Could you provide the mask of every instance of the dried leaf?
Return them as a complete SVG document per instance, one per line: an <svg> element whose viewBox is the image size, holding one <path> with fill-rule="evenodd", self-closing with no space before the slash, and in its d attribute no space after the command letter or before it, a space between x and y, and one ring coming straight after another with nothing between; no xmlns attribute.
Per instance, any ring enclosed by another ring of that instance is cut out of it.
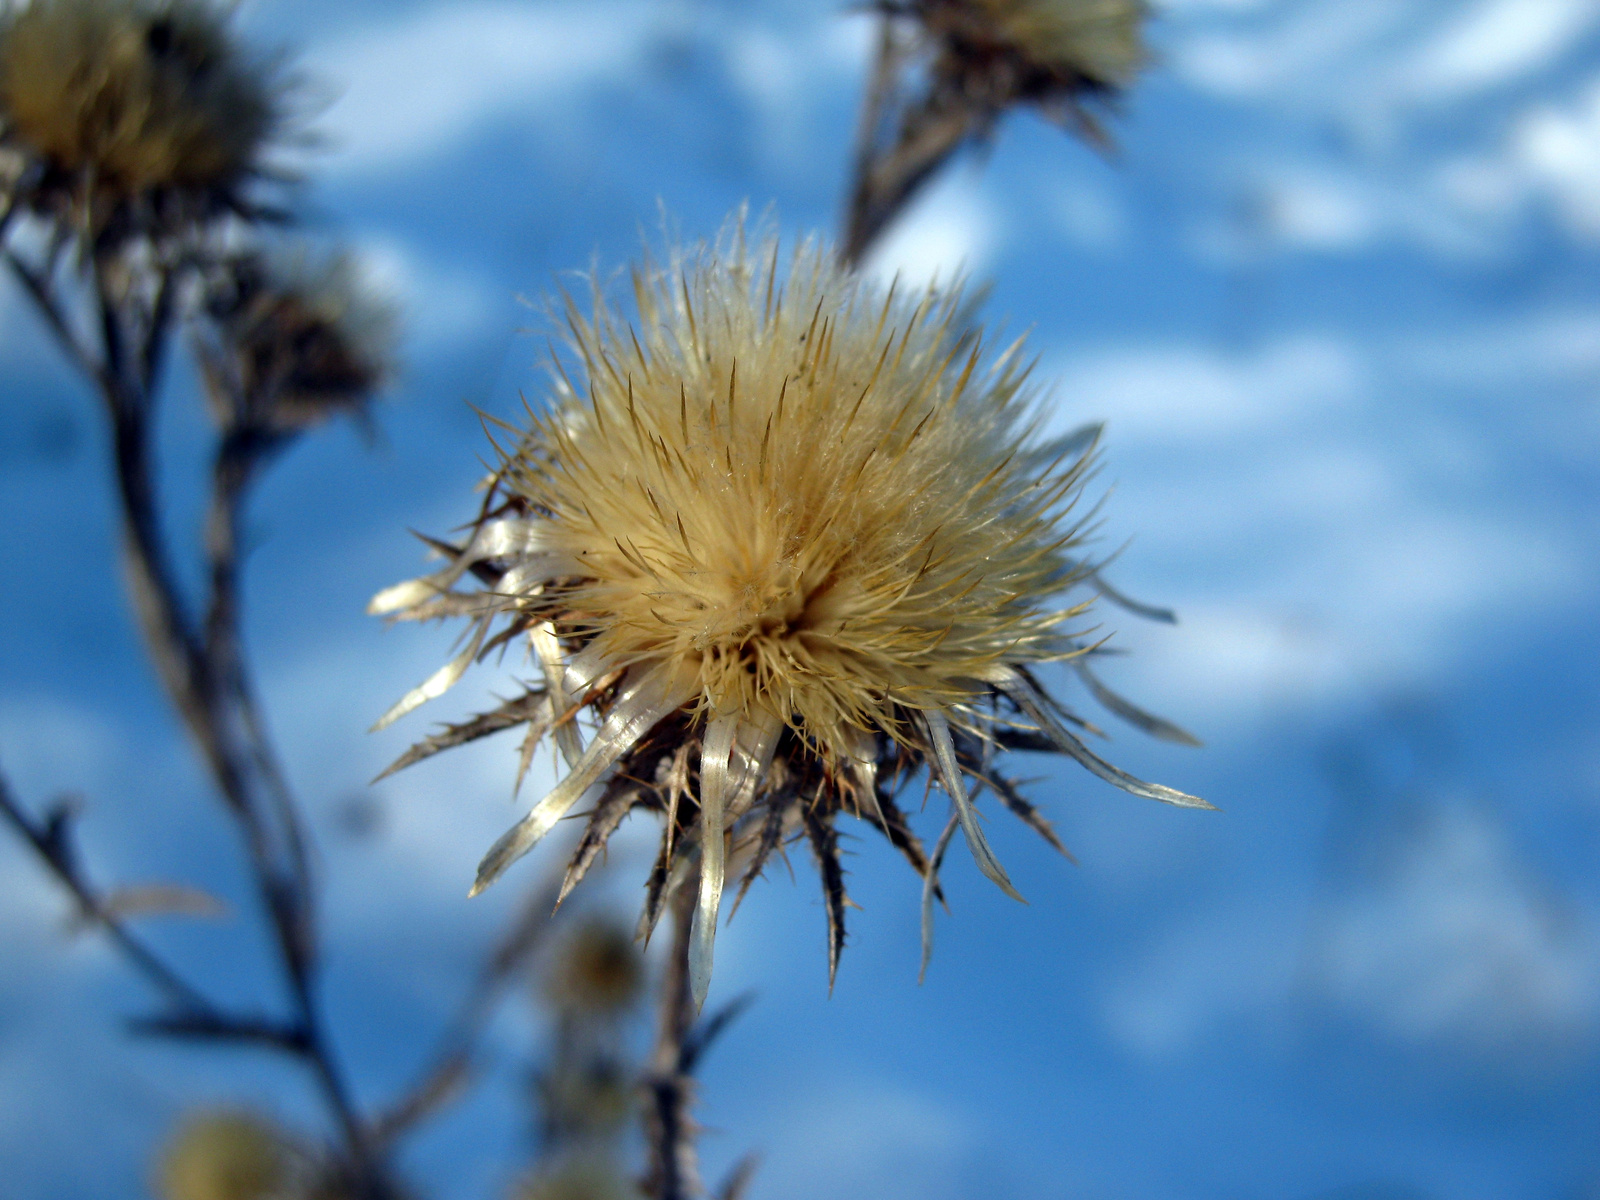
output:
<svg viewBox="0 0 1600 1200"><path fill-rule="evenodd" d="M928 863L921 841L910 828L907 816L889 796L880 793L876 798L881 820L878 824L892 845L903 855L919 876L927 875ZM935 894L942 901L943 895L935 883Z"/></svg>
<svg viewBox="0 0 1600 1200"><path fill-rule="evenodd" d="M1211 810L1215 807L1202 799L1165 786L1142 781L1097 756L1079 739L1068 731L1048 712L1034 688L1016 671L1008 671L996 682L1054 741L1057 749L1073 758L1099 777L1132 794L1177 806Z"/></svg>
<svg viewBox="0 0 1600 1200"><path fill-rule="evenodd" d="M924 980L927 967L931 958L933 938L933 905L935 897L939 892L938 873L949 845L960 822L959 812L952 802L952 812L936 844L923 877L924 881L921 903L921 931L922 953L918 979L919 986Z"/></svg>
<svg viewBox="0 0 1600 1200"><path fill-rule="evenodd" d="M981 872L1013 899L1023 901L990 847L979 823L976 809L966 791L961 770L957 762L947 721L942 713L930 710L921 715L931 743L933 769L940 782L955 804L969 849Z"/></svg>
<svg viewBox="0 0 1600 1200"><path fill-rule="evenodd" d="M1147 605L1130 598L1105 581L1098 571L1090 570L1086 577L1088 582L1099 591L1104 598L1119 607L1136 615L1160 622L1171 624L1177 624L1177 614L1171 609Z"/></svg>
<svg viewBox="0 0 1600 1200"><path fill-rule="evenodd" d="M646 897L636 930L636 939L647 946L664 909L672 865L672 828L670 824L663 831L661 848L645 884Z"/></svg>
<svg viewBox="0 0 1600 1200"><path fill-rule="evenodd" d="M132 917L155 916L181 916L216 919L226 917L230 911L225 902L199 889L177 884L156 883L117 888L100 899L99 911L107 920L116 921Z"/></svg>
<svg viewBox="0 0 1600 1200"><path fill-rule="evenodd" d="M1050 823L1031 802L1025 799L1012 781L997 773L989 772L980 777L1000 798L1010 811L1032 828L1050 845L1070 861L1077 861L1061 842Z"/></svg>

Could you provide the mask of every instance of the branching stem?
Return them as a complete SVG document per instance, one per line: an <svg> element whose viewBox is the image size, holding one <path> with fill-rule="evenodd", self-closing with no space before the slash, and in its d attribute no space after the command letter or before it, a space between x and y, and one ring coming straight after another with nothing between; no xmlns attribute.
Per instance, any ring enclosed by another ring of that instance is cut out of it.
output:
<svg viewBox="0 0 1600 1200"><path fill-rule="evenodd" d="M159 371L175 323L173 267L158 267L149 301L141 303L116 250L96 249L85 255L99 348L86 347L54 290L52 267L30 268L11 247L4 248L6 262L65 351L97 388L111 426L114 473L121 517L123 554L132 604L159 677L198 747L244 840L253 880L270 923L293 1015L284 1027L224 1014L184 981L107 911L64 856L52 857L50 845L7 796L5 813L125 954L175 1004L176 1015L146 1024L151 1031L266 1042L305 1061L341 1134L351 1184L361 1200L385 1200L393 1195L370 1128L362 1121L330 1045L317 997L313 888L300 818L264 729L242 652L238 596L239 522L249 486L273 445L228 431L218 452L207 530L210 595L202 628L185 608L161 527L151 444Z"/></svg>

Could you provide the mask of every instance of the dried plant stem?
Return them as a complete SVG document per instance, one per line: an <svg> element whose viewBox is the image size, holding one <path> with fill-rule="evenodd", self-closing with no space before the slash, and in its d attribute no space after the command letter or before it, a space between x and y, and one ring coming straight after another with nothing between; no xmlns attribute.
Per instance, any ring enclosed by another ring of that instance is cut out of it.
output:
<svg viewBox="0 0 1600 1200"><path fill-rule="evenodd" d="M881 16L878 49L862 108L840 253L843 264L857 267L883 232L928 180L978 126L978 116L972 108L936 91L920 104L904 107L897 115L891 112L899 95L899 78L907 53L897 32L893 14Z"/></svg>
<svg viewBox="0 0 1600 1200"><path fill-rule="evenodd" d="M34 850L44 864L77 901L81 916L101 928L133 967L163 995L177 1015L169 1021L207 1030L209 1035L232 1040L265 1042L285 1046L293 1041L293 1031L264 1020L228 1015L128 928L84 876L71 844L70 809L60 805L44 823L34 823L14 796L4 775L0 772L0 813Z"/></svg>
<svg viewBox="0 0 1600 1200"><path fill-rule="evenodd" d="M660 987L657 1035L646 1082L647 1104L645 1124L651 1162L643 1190L653 1200L685 1200L702 1195L695 1138L697 1128L690 1112L694 1083L689 1073L695 1048L690 1036L695 1020L689 973L692 921L698 890L697 879L682 883L672 900L673 941Z"/></svg>
<svg viewBox="0 0 1600 1200"><path fill-rule="evenodd" d="M299 817L259 716L238 636L238 525L246 491L268 447L236 444L225 437L215 469L206 543L212 595L203 628L190 616L182 599L160 522L151 446L158 374L174 325L172 263L158 266L151 300L138 303L130 286L110 283L124 268L107 251L88 254L89 291L100 343L97 353L82 342L53 284L51 267L31 268L8 247L6 261L69 356L96 386L111 425L114 472L121 519L123 555L132 604L159 677L200 751L243 838L253 879L272 929L293 1016L280 1034L261 1039L305 1061L340 1132L351 1187L362 1200L383 1200L393 1194L370 1131L359 1115L329 1042L317 998L313 890ZM147 1023L153 1031L189 1036L233 1037L249 1025L217 1012L194 995L175 995L170 981L162 986L186 1019ZM164 968L152 974L150 955L92 904L93 895L30 839L56 871L129 956L152 980L172 974Z"/></svg>
<svg viewBox="0 0 1600 1200"><path fill-rule="evenodd" d="M463 1089L472 1071L479 1041L507 991L520 977L520 971L543 942L550 927L559 887L555 881L530 893L519 916L478 973L417 1081L373 1121L374 1140L380 1145L387 1144L444 1106Z"/></svg>

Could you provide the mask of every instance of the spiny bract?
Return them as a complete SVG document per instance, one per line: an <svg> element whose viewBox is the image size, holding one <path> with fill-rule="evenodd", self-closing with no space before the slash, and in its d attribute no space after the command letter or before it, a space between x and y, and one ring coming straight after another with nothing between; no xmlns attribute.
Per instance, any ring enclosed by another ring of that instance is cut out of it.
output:
<svg viewBox="0 0 1600 1200"><path fill-rule="evenodd" d="M843 937L844 893L833 818L847 810L879 826L925 879L925 908L938 893L936 869L894 801L900 786L923 767L941 782L980 869L1015 895L986 842L967 789L987 787L1054 842L1046 822L992 766L996 747L1062 750L1126 789L1181 805L1204 801L1132 779L1091 753L1033 679L1035 665L1071 659L1090 680L1081 635L1066 627L1088 607L1060 603L1061 592L1092 577L1065 516L1081 490L1097 428L1038 445L1017 344L987 363L979 334L968 330L959 290L884 291L837 268L823 246L800 245L784 270L775 238L750 251L738 226L720 242L634 271L638 326L627 323L597 289L587 314L568 298L565 315L579 371L575 383L560 369L552 403L503 454L469 543L437 546L451 561L445 571L383 591L370 609L411 619L464 614L475 622L464 652L385 715L382 726L450 687L476 657L525 636L544 679L497 710L418 744L393 769L474 737L526 722L523 767L545 731L552 731L570 771L483 859L473 891L483 889L593 789L598 797L564 887L571 888L632 806L655 808L668 818L642 925L648 933L670 892L699 874L690 971L697 1001L704 997L728 855L746 863L746 887L775 849L803 833L818 857L829 902L831 972ZM1187 737L1106 693L1109 702L1164 736ZM599 724L586 748L573 717L588 706ZM485 590L454 590L470 571Z"/></svg>

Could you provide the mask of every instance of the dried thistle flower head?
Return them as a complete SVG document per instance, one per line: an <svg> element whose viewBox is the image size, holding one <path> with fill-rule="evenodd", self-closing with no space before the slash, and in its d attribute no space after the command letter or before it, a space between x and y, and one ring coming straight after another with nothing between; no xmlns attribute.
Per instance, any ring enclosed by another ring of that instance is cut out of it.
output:
<svg viewBox="0 0 1600 1200"><path fill-rule="evenodd" d="M246 57L226 30L226 13L205 0L33 0L0 14L0 132L4 144L22 155L33 178L29 196L34 205L68 215L97 227L131 204L142 203L165 218L201 216L241 204L241 187L258 172L261 150L280 128L283 102L268 66Z"/></svg>
<svg viewBox="0 0 1600 1200"><path fill-rule="evenodd" d="M297 1170L296 1153L280 1130L262 1118L240 1113L204 1113L191 1118L182 1125L165 1150L159 1163L155 1190L163 1200L276 1200L287 1196Z"/></svg>
<svg viewBox="0 0 1600 1200"><path fill-rule="evenodd" d="M1127 86L1149 58L1142 40L1142 25L1149 11L1143 0L920 0L916 6L925 25L943 42L948 61L945 68L967 73L1005 70L1020 99L1039 99L1052 92L1107 91Z"/></svg>
<svg viewBox="0 0 1600 1200"><path fill-rule="evenodd" d="M994 751L1007 746L1061 751L1128 791L1176 804L1207 807L1193 796L1135 780L1091 753L1033 673L1041 664L1069 660L1091 681L1082 636L1069 627L1088 607L1060 597L1090 576L1068 513L1082 488L1097 428L1038 445L1018 344L992 358L966 326L959 292L887 293L836 266L823 246L801 245L784 271L775 238L748 252L739 226L722 241L634 271L638 326L627 324L597 289L590 312L566 303L577 382L562 371L550 406L503 453L469 543L437 546L451 561L442 572L380 592L370 610L410 619L465 615L474 623L464 652L384 715L381 727L452 686L475 658L524 637L544 677L495 711L423 741L390 770L509 725L526 725L523 765L545 733L552 732L569 772L483 859L473 891L482 890L589 794L595 799L562 892L571 889L631 807L665 814L663 846L650 880L642 929L648 933L669 894L699 872L690 972L697 1003L708 986L714 932L730 857L748 883L787 840L804 837L819 859L830 919L830 973L843 941L844 890L834 820L847 811L877 826L924 877L927 904L938 892L936 869L895 800L900 787L923 768L940 782L981 871L1015 895L979 825L973 795L985 786L1054 843L1049 826L994 766ZM1105 692L1109 703L1163 736L1188 737ZM585 746L575 717L587 710L599 725ZM470 576L483 590L457 590Z"/></svg>
<svg viewBox="0 0 1600 1200"><path fill-rule="evenodd" d="M613 1016L625 1010L638 999L643 981L643 960L630 933L609 920L591 919L584 922L565 939L544 981L549 1001L558 1011L588 1018Z"/></svg>
<svg viewBox="0 0 1600 1200"><path fill-rule="evenodd" d="M1043 117L1105 149L1112 143L1095 110L1114 101L1148 60L1141 29L1149 10L1144 0L875 0L883 19L879 48L862 115L843 249L847 262L858 263L893 220L961 146L988 140L1005 111L1018 104L1031 104Z"/></svg>
<svg viewBox="0 0 1600 1200"><path fill-rule="evenodd" d="M360 262L347 253L319 254L302 245L273 254L249 253L231 258L215 272L206 298L211 335L200 347L209 393L223 423L277 433L299 431L338 413L357 413L391 378L398 320L395 306L365 278Z"/></svg>

